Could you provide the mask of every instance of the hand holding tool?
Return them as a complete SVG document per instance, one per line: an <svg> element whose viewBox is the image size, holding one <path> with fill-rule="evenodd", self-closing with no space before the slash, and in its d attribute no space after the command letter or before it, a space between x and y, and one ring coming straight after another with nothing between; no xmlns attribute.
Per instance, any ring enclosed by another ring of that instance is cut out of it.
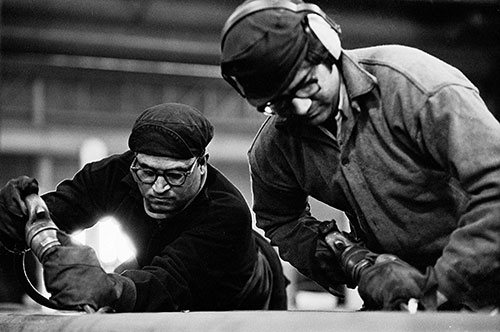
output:
<svg viewBox="0 0 500 332"><path fill-rule="evenodd" d="M112 306L129 309L135 302L135 286L131 280L117 274L108 274L102 268L95 252L91 247L75 243L70 236L59 230L50 217L49 211L44 201L36 193L26 196L25 201L28 211L28 221L25 227L26 241L32 249L35 255L43 265L43 274L46 288L52 294L50 301L59 308L77 310L83 310L88 313L113 311Z"/></svg>
<svg viewBox="0 0 500 332"><path fill-rule="evenodd" d="M27 247L24 238L25 225L27 218L27 209L24 200L27 195L38 193L38 184L36 179L25 176L21 176L17 178L9 180L0 190L0 243L9 251L16 253L22 253Z"/></svg>
<svg viewBox="0 0 500 332"><path fill-rule="evenodd" d="M437 293L437 282L432 268L428 268L425 275L396 256L388 254L378 254L369 250L360 242L354 240L347 234L335 229L325 235L325 240L335 254L345 274L350 278L352 283L358 285L358 290L364 302L366 308L370 310L405 310L415 312L414 303L427 304L426 310L436 310L435 301L429 301L433 297L428 295Z"/></svg>

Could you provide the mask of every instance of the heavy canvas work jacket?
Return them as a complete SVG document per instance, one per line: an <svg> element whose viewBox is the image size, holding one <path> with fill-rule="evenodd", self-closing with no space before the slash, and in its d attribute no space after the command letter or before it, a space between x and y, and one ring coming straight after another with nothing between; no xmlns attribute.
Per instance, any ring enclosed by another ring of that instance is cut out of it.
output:
<svg viewBox="0 0 500 332"><path fill-rule="evenodd" d="M56 191L43 195L55 223L62 229L68 232L91 227L102 217L111 215L120 223L121 227L134 244L140 269L127 271L123 274L134 282L137 290L137 297L134 311L216 310L253 309L252 301L268 294L253 293L242 299L242 292L253 271L257 258L257 251L252 235L252 221L250 211L241 193L216 169L208 164L208 177L202 190L186 210L160 224L145 213L141 194L129 171L134 155L129 151L87 165L70 180L66 180L59 184Z"/></svg>
<svg viewBox="0 0 500 332"><path fill-rule="evenodd" d="M352 230L374 251L395 254L423 271L428 266L435 266L441 291L458 302L473 298L500 298L500 125L484 104L476 88L458 70L423 52L402 46L380 46L342 52L340 67L349 101L344 113L340 137L335 137L323 128L303 126L295 119L272 117L263 124L249 152L254 202L257 224L280 250L281 256L307 275L320 282L324 276L315 259L317 247L319 221L312 217L306 199L311 196L335 208L345 211L349 217Z"/></svg>

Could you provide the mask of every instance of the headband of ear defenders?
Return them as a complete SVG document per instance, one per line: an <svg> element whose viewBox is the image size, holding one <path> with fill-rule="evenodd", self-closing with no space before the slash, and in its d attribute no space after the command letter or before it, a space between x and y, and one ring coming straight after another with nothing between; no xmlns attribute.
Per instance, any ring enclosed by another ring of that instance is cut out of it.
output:
<svg viewBox="0 0 500 332"><path fill-rule="evenodd" d="M222 30L221 47L223 48L226 37L228 33L235 25L246 17L260 11L277 9L288 10L297 13L307 13L309 27L313 33L333 56L337 59L339 58L341 49L339 36L341 32L340 26L323 12L317 5L309 3L295 3L288 0L256 0L245 3L237 8L227 20ZM332 28L335 33L332 33Z"/></svg>

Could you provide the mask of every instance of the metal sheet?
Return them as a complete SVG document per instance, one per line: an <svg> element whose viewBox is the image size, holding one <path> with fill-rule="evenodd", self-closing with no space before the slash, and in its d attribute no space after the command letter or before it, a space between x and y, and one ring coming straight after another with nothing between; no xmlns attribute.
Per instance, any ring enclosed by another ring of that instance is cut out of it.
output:
<svg viewBox="0 0 500 332"><path fill-rule="evenodd" d="M109 331L142 331L209 332L214 331L225 332L271 332L287 331L327 332L382 331L386 332L399 331L418 332L449 331L459 331L496 332L500 331L500 315L494 315L474 313L418 313L413 315L402 312L332 312L288 311L239 311L235 312L198 312L176 313L134 313L112 314L89 314L69 313L39 314L16 312L0 313L0 331L21 332L62 331L74 332Z"/></svg>

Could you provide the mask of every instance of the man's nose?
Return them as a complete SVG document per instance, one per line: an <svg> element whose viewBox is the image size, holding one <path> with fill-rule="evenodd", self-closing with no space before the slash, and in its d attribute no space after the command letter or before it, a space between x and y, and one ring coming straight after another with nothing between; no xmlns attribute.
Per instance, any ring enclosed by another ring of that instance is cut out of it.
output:
<svg viewBox="0 0 500 332"><path fill-rule="evenodd" d="M293 112L294 114L299 115L305 115L311 106L312 104L312 100L308 98L293 98L292 100Z"/></svg>
<svg viewBox="0 0 500 332"><path fill-rule="evenodd" d="M160 175L159 175L154 183L152 187L154 191L158 193L162 193L170 189L171 187L167 181L165 180L164 176Z"/></svg>

